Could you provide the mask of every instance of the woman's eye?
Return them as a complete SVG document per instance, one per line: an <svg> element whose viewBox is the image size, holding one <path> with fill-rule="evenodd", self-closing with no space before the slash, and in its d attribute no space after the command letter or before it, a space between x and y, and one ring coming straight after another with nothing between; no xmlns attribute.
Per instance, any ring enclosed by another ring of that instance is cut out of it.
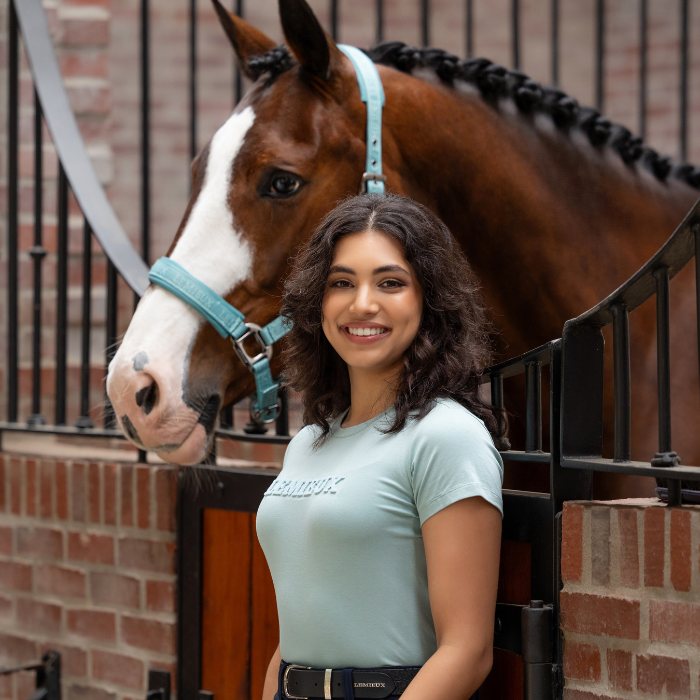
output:
<svg viewBox="0 0 700 700"><path fill-rule="evenodd" d="M268 196L280 198L288 197L296 193L300 188L302 184L301 180L297 177L290 174L281 174L272 178L266 193Z"/></svg>
<svg viewBox="0 0 700 700"><path fill-rule="evenodd" d="M352 285L346 280L337 280L332 282L331 282L329 286L333 288L333 287L338 288L348 288Z"/></svg>
<svg viewBox="0 0 700 700"><path fill-rule="evenodd" d="M404 283L398 280L390 279L392 280L387 280L383 281L380 285L381 287L390 288L396 288L400 287L405 286Z"/></svg>

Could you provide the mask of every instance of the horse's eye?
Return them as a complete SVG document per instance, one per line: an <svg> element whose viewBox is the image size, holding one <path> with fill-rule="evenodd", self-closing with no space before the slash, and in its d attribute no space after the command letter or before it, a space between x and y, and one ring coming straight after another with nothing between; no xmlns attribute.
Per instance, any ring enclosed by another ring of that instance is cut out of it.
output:
<svg viewBox="0 0 700 700"><path fill-rule="evenodd" d="M296 193L300 188L302 184L301 179L296 176L288 173L276 175L272 178L267 192L267 196L279 198L283 198L288 197Z"/></svg>

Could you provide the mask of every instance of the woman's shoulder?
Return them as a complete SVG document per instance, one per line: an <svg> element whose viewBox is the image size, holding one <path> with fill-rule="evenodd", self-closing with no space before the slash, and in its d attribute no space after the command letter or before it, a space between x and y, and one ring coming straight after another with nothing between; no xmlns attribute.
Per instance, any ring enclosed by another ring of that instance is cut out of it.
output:
<svg viewBox="0 0 700 700"><path fill-rule="evenodd" d="M414 419L411 426L416 438L429 440L448 441L456 440L463 442L466 437L474 440L485 441L493 446L493 440L483 421L468 409L451 398L439 398L432 409L422 419Z"/></svg>

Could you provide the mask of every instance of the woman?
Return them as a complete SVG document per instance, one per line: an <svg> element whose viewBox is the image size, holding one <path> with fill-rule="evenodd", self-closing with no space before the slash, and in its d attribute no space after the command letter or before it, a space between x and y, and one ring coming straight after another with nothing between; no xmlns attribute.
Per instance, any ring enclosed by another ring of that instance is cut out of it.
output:
<svg viewBox="0 0 700 700"><path fill-rule="evenodd" d="M282 471L265 495L258 512L257 531L275 583L281 640L268 669L262 700L290 697L327 698L382 698L402 694L403 700L466 700L477 690L491 668L502 510L502 462L492 440L504 431L503 417L478 397L478 373L489 361L487 331L473 273L444 224L422 205L398 196L368 195L346 200L326 217L303 252L288 285L282 312L293 321L286 348L286 371L290 385L303 393L305 425L288 446Z"/></svg>

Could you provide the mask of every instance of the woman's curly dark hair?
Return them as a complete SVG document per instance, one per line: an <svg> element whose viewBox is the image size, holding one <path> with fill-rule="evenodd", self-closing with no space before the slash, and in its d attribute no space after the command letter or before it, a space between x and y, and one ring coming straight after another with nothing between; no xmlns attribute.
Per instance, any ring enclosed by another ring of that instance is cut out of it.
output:
<svg viewBox="0 0 700 700"><path fill-rule="evenodd" d="M335 246L343 236L370 230L382 232L400 243L423 291L423 311L418 333L406 353L395 402L395 420L386 432L396 433L403 429L409 416L424 417L434 406L437 398L452 398L482 420L494 438L502 437L506 426L504 414L479 398L479 376L491 359L489 329L476 278L469 264L444 223L423 205L405 197L373 194L353 197L344 201L326 216L296 259L293 271L287 282L282 314L294 323L287 337L284 351L286 383L303 394L304 423L320 426L319 444L329 435L330 422L348 408L350 401L350 386L347 366L327 340L322 328L322 304Z"/></svg>

